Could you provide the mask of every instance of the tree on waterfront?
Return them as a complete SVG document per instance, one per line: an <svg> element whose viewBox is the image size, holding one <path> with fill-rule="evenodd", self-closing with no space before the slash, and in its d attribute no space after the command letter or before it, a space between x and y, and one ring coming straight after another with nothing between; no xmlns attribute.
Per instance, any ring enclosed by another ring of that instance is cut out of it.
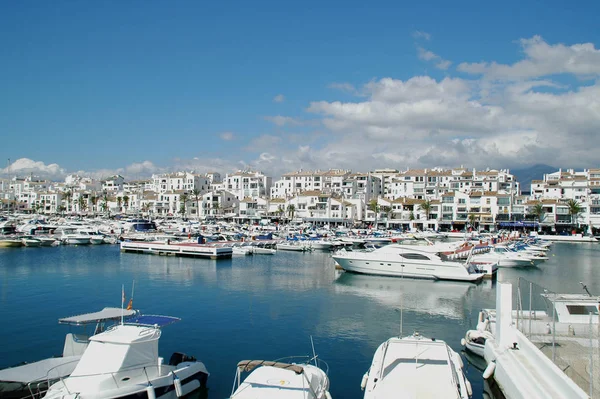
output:
<svg viewBox="0 0 600 399"><path fill-rule="evenodd" d="M144 203L142 206L142 212L146 212L146 213L149 218L149 213L150 207L151 209L150 203Z"/></svg>
<svg viewBox="0 0 600 399"><path fill-rule="evenodd" d="M66 207L62 205L60 205L57 207L57 211L62 214L63 218L64 217L64 213L66 209Z"/></svg>
<svg viewBox="0 0 600 399"><path fill-rule="evenodd" d="M102 206L103 212L107 212L107 217L110 218L110 211L108 205L108 195L106 191L104 191L103 196L103 202Z"/></svg>
<svg viewBox="0 0 600 399"><path fill-rule="evenodd" d="M283 205L279 205L277 211L278 216L279 214L279 218L281 218L285 213L285 209Z"/></svg>
<svg viewBox="0 0 600 399"><path fill-rule="evenodd" d="M390 227L389 226L389 221L390 217L392 214L392 207L388 206L384 206L382 207L381 208L381 212L385 215L386 219L386 228Z"/></svg>
<svg viewBox="0 0 600 399"><path fill-rule="evenodd" d="M180 201L181 203L179 212L181 213L182 217L185 217L186 213L186 204L188 200L188 195L187 193L183 193L180 197Z"/></svg>
<svg viewBox="0 0 600 399"><path fill-rule="evenodd" d="M294 216L296 210L295 205L291 204L290 203L287 207L288 217L289 215L290 220L293 220Z"/></svg>
<svg viewBox="0 0 600 399"><path fill-rule="evenodd" d="M124 195L126 196L123 196L123 201L125 209L125 211L126 213L129 205L129 203L130 197L128 195Z"/></svg>
<svg viewBox="0 0 600 399"><path fill-rule="evenodd" d="M432 205L430 200L426 199L423 203L420 204L418 209L423 212L425 213L426 219L427 220L429 220L430 210L431 212Z"/></svg>
<svg viewBox="0 0 600 399"><path fill-rule="evenodd" d="M377 228L378 220L378 216L380 211L380 207L378 203L378 199L374 198L369 201L368 208L370 211L374 212L375 216L374 225L375 230Z"/></svg>
<svg viewBox="0 0 600 399"><path fill-rule="evenodd" d="M531 214L535 216L538 223L538 231L541 231L541 224L545 216L545 213L543 205L541 202L537 202L531 209Z"/></svg>
<svg viewBox="0 0 600 399"><path fill-rule="evenodd" d="M197 220L199 221L200 216L200 212L199 203L201 196L201 192L199 189L195 188L194 188L191 193L196 203L196 210Z"/></svg>
<svg viewBox="0 0 600 399"><path fill-rule="evenodd" d="M66 191L64 194L64 198L66 206L66 210L68 213L69 209L69 203L73 195L72 191Z"/></svg>
<svg viewBox="0 0 600 399"><path fill-rule="evenodd" d="M474 230L476 226L477 217L474 213L470 213L468 216L468 218L470 225Z"/></svg>
<svg viewBox="0 0 600 399"><path fill-rule="evenodd" d="M86 208L86 204L87 206L85 198L82 196L80 196L77 201L79 206L79 210L80 212L84 211L87 207Z"/></svg>
<svg viewBox="0 0 600 399"><path fill-rule="evenodd" d="M92 211L95 217L96 210L97 212L97 207L96 207L99 197L94 194L90 197L90 201L92 205Z"/></svg>
<svg viewBox="0 0 600 399"><path fill-rule="evenodd" d="M122 204L122 197L117 197L117 206L120 213L122 210L121 206Z"/></svg>
<svg viewBox="0 0 600 399"><path fill-rule="evenodd" d="M577 225L578 228L579 226L579 216L583 213L583 209L580 204L576 200L572 199L569 199L566 204L568 207L569 214L571 215L571 222L573 225Z"/></svg>

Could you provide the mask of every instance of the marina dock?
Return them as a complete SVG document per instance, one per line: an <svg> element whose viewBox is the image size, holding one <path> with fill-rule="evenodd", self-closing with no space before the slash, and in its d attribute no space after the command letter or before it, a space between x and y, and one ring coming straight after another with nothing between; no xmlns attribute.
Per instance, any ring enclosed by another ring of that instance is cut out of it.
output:
<svg viewBox="0 0 600 399"><path fill-rule="evenodd" d="M122 241L120 248L122 252L142 253L169 256L195 257L215 259L232 258L232 247L219 247L207 244L187 243L144 242L136 242Z"/></svg>

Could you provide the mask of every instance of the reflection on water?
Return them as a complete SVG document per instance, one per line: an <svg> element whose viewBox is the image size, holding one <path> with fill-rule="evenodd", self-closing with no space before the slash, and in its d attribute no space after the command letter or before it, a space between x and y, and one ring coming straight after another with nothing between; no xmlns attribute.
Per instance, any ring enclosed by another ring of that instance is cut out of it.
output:
<svg viewBox="0 0 600 399"><path fill-rule="evenodd" d="M341 273L335 282L335 291L341 293L348 293L373 299L386 307L399 308L416 312L456 319L464 320L465 300L470 290L475 289L474 285L469 283L405 279L393 277L384 277L345 273Z"/></svg>
<svg viewBox="0 0 600 399"><path fill-rule="evenodd" d="M66 328L57 324L57 318L98 310L104 306L121 306L121 286L125 285L127 297L135 279L135 306L147 313L167 314L181 317L182 321L166 328L160 342L160 353L168 358L173 351L183 351L203 360L210 372L208 398L223 398L229 396L236 363L245 358L273 359L312 352L309 337L313 336L318 356L329 363L332 397L346 399L363 398L359 386L362 375L368 369L377 346L400 331L400 314L396 309L403 308L403 333L407 334L417 331L427 336L445 340L454 350L461 351L460 340L467 330L474 327L479 309L495 305L495 288L491 280L476 284L403 279L340 273L335 271L330 254L317 252L309 253L280 252L273 256L249 256L217 261L210 260L120 253L118 246L96 246L78 247L0 249L0 319L5 321L0 331L0 367L51 356L61 352ZM557 244L550 259L537 269L501 269L497 279L516 283L521 276L557 292L581 292L579 281L585 281L592 293L600 293L600 269L596 266L600 245L588 244L575 245ZM473 385L474 397L482 397L485 388L479 369L467 366L467 375Z"/></svg>

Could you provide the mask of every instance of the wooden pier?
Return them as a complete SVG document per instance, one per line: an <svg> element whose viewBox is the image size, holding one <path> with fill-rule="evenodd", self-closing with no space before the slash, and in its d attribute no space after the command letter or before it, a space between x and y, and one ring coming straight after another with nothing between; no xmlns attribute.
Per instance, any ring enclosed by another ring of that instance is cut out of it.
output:
<svg viewBox="0 0 600 399"><path fill-rule="evenodd" d="M186 243L145 242L136 242L124 241L119 245L122 252L154 254L166 256L178 256L195 257L215 259L232 258L232 247L219 247L208 244Z"/></svg>

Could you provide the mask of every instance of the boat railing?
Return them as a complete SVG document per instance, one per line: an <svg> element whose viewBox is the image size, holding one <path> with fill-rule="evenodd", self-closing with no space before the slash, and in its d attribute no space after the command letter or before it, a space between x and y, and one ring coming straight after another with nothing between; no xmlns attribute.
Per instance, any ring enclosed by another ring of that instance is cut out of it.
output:
<svg viewBox="0 0 600 399"><path fill-rule="evenodd" d="M32 389L32 394L31 398L35 399L42 398L51 386L51 385L60 381L70 396L79 392L71 392L71 391L66 380L68 379L72 381L76 379L93 377L110 376L114 383L116 389L131 385L130 380L139 377L145 377L146 383L150 384L151 380L151 377L164 376L168 375L172 373L172 368L167 365L157 363L156 365L134 365L122 368L117 371L105 372L79 375L75 376L53 378L48 378L44 381L47 387L45 391L40 390L36 394ZM121 377L127 377L121 381L125 384L120 384ZM163 374L163 368L169 372Z"/></svg>

